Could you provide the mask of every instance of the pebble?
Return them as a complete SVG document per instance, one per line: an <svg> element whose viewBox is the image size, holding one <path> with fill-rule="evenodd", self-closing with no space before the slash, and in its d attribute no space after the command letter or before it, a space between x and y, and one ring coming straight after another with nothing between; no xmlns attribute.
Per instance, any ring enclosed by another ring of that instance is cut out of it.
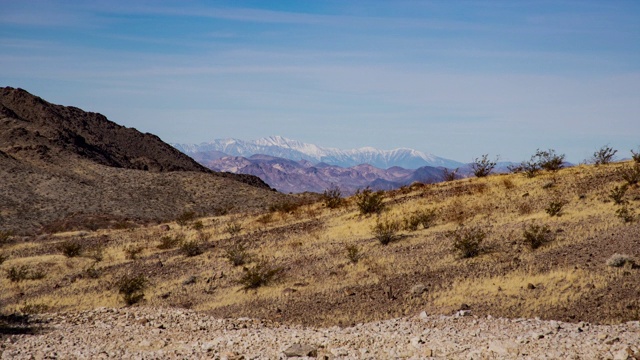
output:
<svg viewBox="0 0 640 360"><path fill-rule="evenodd" d="M422 312L413 317L398 318L346 327L315 328L290 325L277 325L266 320L242 319L218 319L189 310L135 307L124 309L112 309L102 308L83 312L34 315L33 320L46 320L46 327L35 335L23 334L5 335L0 348L0 359L65 358L117 358L140 359L155 358L284 359L289 356L293 357L329 359L339 358L360 359L398 358L419 359L436 356L450 359L491 358L523 358L534 359L567 358L584 358L633 359L640 358L640 322L632 322L616 325L601 325L530 319L511 320L492 317L477 317L467 313L452 316L432 315ZM207 331L191 331L195 328Z"/></svg>

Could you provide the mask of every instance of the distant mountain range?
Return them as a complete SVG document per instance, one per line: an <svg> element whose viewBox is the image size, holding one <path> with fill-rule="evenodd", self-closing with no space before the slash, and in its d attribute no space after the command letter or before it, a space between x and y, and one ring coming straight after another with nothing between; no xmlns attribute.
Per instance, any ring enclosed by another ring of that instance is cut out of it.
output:
<svg viewBox="0 0 640 360"><path fill-rule="evenodd" d="M407 169L417 169L424 166L452 168L461 167L462 163L428 154L416 150L405 148L390 150L381 150L370 147L344 150L340 149L323 147L285 138L280 136L272 136L256 140L248 141L233 139L219 139L206 143L196 144L171 144L176 148L188 155L192 156L196 153L201 153L200 157L206 157L211 160L227 156L237 156L248 157L258 154L298 161L305 160L315 164L321 163L343 167L351 167L363 164L367 164L382 169L387 169L393 167L401 167Z"/></svg>
<svg viewBox="0 0 640 360"><path fill-rule="evenodd" d="M247 158L239 156L228 156L217 159L207 159L204 153L194 153L194 159L212 170L218 171L253 175L258 177L274 188L284 193L316 192L320 193L332 186L338 186L344 195L353 194L356 190L368 187L377 190L386 190L395 189L415 182L430 183L442 181L444 177L444 168L425 166L418 169L406 169L399 167L393 167L386 169L381 169L368 164L362 164L347 168L323 163L313 164L306 160L297 161L265 155L253 155Z"/></svg>
<svg viewBox="0 0 640 360"><path fill-rule="evenodd" d="M338 186L345 195L354 193L358 189L369 187L378 190L390 190L416 182L431 183L444 180L445 168L465 167L462 163L409 149L381 150L369 147L346 150L322 147L278 136L272 136L258 140L248 141L233 139L221 139L197 145L177 144L172 145L208 168L216 171L255 175L274 188L284 193L321 192L334 185Z"/></svg>

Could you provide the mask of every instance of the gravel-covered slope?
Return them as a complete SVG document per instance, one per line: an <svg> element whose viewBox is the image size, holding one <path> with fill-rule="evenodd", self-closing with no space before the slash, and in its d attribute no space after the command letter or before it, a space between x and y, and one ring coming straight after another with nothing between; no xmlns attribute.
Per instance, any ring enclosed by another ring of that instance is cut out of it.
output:
<svg viewBox="0 0 640 360"><path fill-rule="evenodd" d="M277 359L306 354L311 358L338 359L444 358L449 359L479 359L483 358L508 359L640 359L640 321L611 326L600 326L583 323L576 324L528 319L511 320L488 317L478 318L469 313L452 316L428 316L423 313L418 316L357 325L353 327L309 328L282 325L254 319L217 319L188 310L139 308L112 309L101 308L92 311L62 314L46 314L33 317L30 321L38 323L35 335L16 334L3 336L0 348L0 359L63 358L94 359L105 358L138 359L177 358Z"/></svg>

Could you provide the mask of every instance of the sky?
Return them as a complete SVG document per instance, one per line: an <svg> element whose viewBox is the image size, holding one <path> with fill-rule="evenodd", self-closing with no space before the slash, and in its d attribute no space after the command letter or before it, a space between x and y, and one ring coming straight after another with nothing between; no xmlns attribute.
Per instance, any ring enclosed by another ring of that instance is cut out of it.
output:
<svg viewBox="0 0 640 360"><path fill-rule="evenodd" d="M583 162L604 144L619 150L620 159L640 145L640 1L564 0L466 0L418 1L406 0L188 1L30 1L0 0L0 86L20 87L51 102L100 113L122 125L158 135L164 141L174 143L199 143L221 138L256 139L274 134L326 147L349 148L371 146L383 149L406 147L467 163L485 153L505 161L523 161L540 149L553 148L573 162Z"/></svg>

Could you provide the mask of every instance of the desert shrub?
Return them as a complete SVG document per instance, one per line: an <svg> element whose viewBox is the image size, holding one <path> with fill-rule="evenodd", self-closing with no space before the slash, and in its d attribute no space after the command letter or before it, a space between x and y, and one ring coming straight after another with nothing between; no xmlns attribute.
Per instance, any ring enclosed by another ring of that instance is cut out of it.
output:
<svg viewBox="0 0 640 360"><path fill-rule="evenodd" d="M615 253L606 260L606 265L612 267L622 267L626 265L626 264L630 264L631 266L635 265L635 261L631 256L624 254Z"/></svg>
<svg viewBox="0 0 640 360"><path fill-rule="evenodd" d="M554 235L550 229L547 225L539 226L541 225L531 224L523 229L523 236L525 244L529 246L533 250L538 248L549 242L553 241Z"/></svg>
<svg viewBox="0 0 640 360"><path fill-rule="evenodd" d="M302 202L298 201L284 201L282 202L276 203L269 206L269 211L274 212L288 213L292 213L298 210L301 205L302 207Z"/></svg>
<svg viewBox="0 0 640 360"><path fill-rule="evenodd" d="M488 154L484 154L479 158L475 158L471 164L472 171L476 177L485 177L489 175L493 170L497 164L497 157L495 161L488 160Z"/></svg>
<svg viewBox="0 0 640 360"><path fill-rule="evenodd" d="M327 207L331 209L334 209L342 206L343 202L342 194L340 189L336 184L327 189L323 193L322 198Z"/></svg>
<svg viewBox="0 0 640 360"><path fill-rule="evenodd" d="M534 155L532 156L531 161L535 163L540 168L549 171L555 171L560 170L563 166L565 154L557 154L554 149L550 149L542 151L538 149Z"/></svg>
<svg viewBox="0 0 640 360"><path fill-rule="evenodd" d="M199 241L195 240L190 240L192 241L187 241L183 243L180 247L180 250L185 256L190 257L196 256L202 254L204 251Z"/></svg>
<svg viewBox="0 0 640 360"><path fill-rule="evenodd" d="M283 268L272 265L263 259L257 263L252 267L248 268L247 267L243 268L244 273L237 282L242 285L242 289L246 291L252 289L256 289L262 286L266 286L275 280L282 274Z"/></svg>
<svg viewBox="0 0 640 360"><path fill-rule="evenodd" d="M383 191L378 191L374 192L368 187L362 190L357 190L355 197L355 202L362 215L376 214L380 214L384 210L385 206L383 200L384 195Z"/></svg>
<svg viewBox="0 0 640 360"><path fill-rule="evenodd" d="M591 161L596 165L603 165L611 163L614 159L617 150L612 149L610 146L606 145L596 151L593 155Z"/></svg>
<svg viewBox="0 0 640 360"><path fill-rule="evenodd" d="M436 217L436 211L433 209L426 210L416 211L411 214L403 219L403 229L410 231L416 231L420 225L425 229L431 227L435 221Z"/></svg>
<svg viewBox="0 0 640 360"><path fill-rule="evenodd" d="M21 307L20 307L19 311L23 314L38 314L47 312L49 309L48 305L36 303L31 303L33 304L26 304Z"/></svg>
<svg viewBox="0 0 640 360"><path fill-rule="evenodd" d="M67 257L71 258L74 257L80 256L82 252L82 245L80 242L74 241L63 241L59 246L60 251Z"/></svg>
<svg viewBox="0 0 640 360"><path fill-rule="evenodd" d="M247 250L244 244L240 242L236 242L236 243L226 248L223 256L232 263L233 266L241 266L251 261L252 256Z"/></svg>
<svg viewBox="0 0 640 360"><path fill-rule="evenodd" d="M358 246L354 244L350 244L345 246L346 252L347 252L346 256L350 263L355 264L357 264L359 260L363 257L363 254Z"/></svg>
<svg viewBox="0 0 640 360"><path fill-rule="evenodd" d="M509 166L508 168L510 172L515 173L521 173L530 178L534 178L541 169L540 166L537 162L531 161L525 161L516 166Z"/></svg>
<svg viewBox="0 0 640 360"><path fill-rule="evenodd" d="M25 280L37 280L42 279L47 275L42 271L37 269L33 270L29 268L29 267L25 265L19 266L13 266L6 270L7 274L7 278L12 282L19 282Z"/></svg>
<svg viewBox="0 0 640 360"><path fill-rule="evenodd" d="M637 152L633 150L631 150L632 158L635 163L639 163L640 165L640 150Z"/></svg>
<svg viewBox="0 0 640 360"><path fill-rule="evenodd" d="M10 243L12 239L13 233L10 231L4 231L0 230L0 246Z"/></svg>
<svg viewBox="0 0 640 360"><path fill-rule="evenodd" d="M628 184L625 184L621 186L616 186L610 191L609 196L614 202L615 204L619 205L624 204L624 196L628 188Z"/></svg>
<svg viewBox="0 0 640 360"><path fill-rule="evenodd" d="M640 181L640 163L637 163L633 165L632 166L623 168L619 170L620 175L622 179L626 181L628 185L637 185Z"/></svg>
<svg viewBox="0 0 640 360"><path fill-rule="evenodd" d="M453 250L459 254L463 258L470 258L479 255L481 251L481 243L486 237L486 233L481 227L466 227L462 225L457 228L458 229L446 233L446 237L452 240Z"/></svg>
<svg viewBox="0 0 640 360"><path fill-rule="evenodd" d="M186 226L196 218L196 212L192 211L186 211L182 213L175 220L178 225L182 226Z"/></svg>
<svg viewBox="0 0 640 360"><path fill-rule="evenodd" d="M505 188L505 189L509 190L515 188L515 185L511 179L507 178L504 178L502 182Z"/></svg>
<svg viewBox="0 0 640 360"><path fill-rule="evenodd" d="M102 261L104 258L104 247L101 245L97 245L92 247L91 247L86 255L90 258L98 262Z"/></svg>
<svg viewBox="0 0 640 360"><path fill-rule="evenodd" d="M626 205L619 208L615 212L617 217L621 219L624 223L630 223L634 221L635 217L632 211Z"/></svg>
<svg viewBox="0 0 640 360"><path fill-rule="evenodd" d="M146 289L148 282L147 278L143 274L133 275L128 275L128 274L121 277L117 283L118 291L127 305L130 306L139 302L144 299L144 290Z"/></svg>
<svg viewBox="0 0 640 360"><path fill-rule="evenodd" d="M452 170L445 168L443 171L443 180L448 182L449 181L453 181L459 178L458 174L459 168Z"/></svg>
<svg viewBox="0 0 640 360"><path fill-rule="evenodd" d="M9 256L3 253L0 253L0 265L6 261L9 257Z"/></svg>
<svg viewBox="0 0 640 360"><path fill-rule="evenodd" d="M273 213L266 213L257 218L256 221L261 224L265 225L269 223L273 222Z"/></svg>
<svg viewBox="0 0 640 360"><path fill-rule="evenodd" d="M140 254L144 249L144 247L142 246L130 245L124 249L126 259L131 260L136 260Z"/></svg>
<svg viewBox="0 0 640 360"><path fill-rule="evenodd" d="M156 247L159 249L165 250L174 248L181 245L184 240L184 235L176 235L174 236L162 236L160 239L160 244Z"/></svg>
<svg viewBox="0 0 640 360"><path fill-rule="evenodd" d="M372 229L372 234L382 245L386 245L393 241L397 240L399 236L397 234L400 229L400 223L396 221L387 219L382 220L378 219Z"/></svg>
<svg viewBox="0 0 640 360"><path fill-rule="evenodd" d="M204 229L204 225L202 221L199 220L195 222L191 225L192 229L197 230L195 231L200 231Z"/></svg>
<svg viewBox="0 0 640 360"><path fill-rule="evenodd" d="M95 279L99 278L101 274L99 270L95 268L96 263L93 263L90 267L85 270L85 273L88 278Z"/></svg>
<svg viewBox="0 0 640 360"><path fill-rule="evenodd" d="M18 282L29 279L28 278L29 273L29 269L27 266L24 265L20 266L13 266L6 270L7 274L7 278L12 282Z"/></svg>
<svg viewBox="0 0 640 360"><path fill-rule="evenodd" d="M242 225L236 221L234 220L229 222L228 222L225 227L225 231L232 237L240 233L242 229Z"/></svg>
<svg viewBox="0 0 640 360"><path fill-rule="evenodd" d="M561 216L562 212L562 210L565 204L564 201L560 200L552 200L545 209L545 211L548 215L552 217L555 216Z"/></svg>

